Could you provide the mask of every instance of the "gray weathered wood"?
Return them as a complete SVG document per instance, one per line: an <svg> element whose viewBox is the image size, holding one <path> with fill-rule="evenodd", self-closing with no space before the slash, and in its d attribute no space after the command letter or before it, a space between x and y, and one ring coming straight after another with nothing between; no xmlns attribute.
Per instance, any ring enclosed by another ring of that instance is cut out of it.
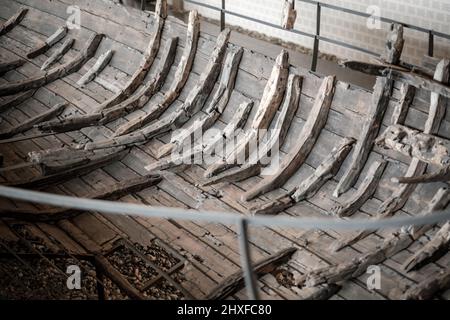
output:
<svg viewBox="0 0 450 320"><path fill-rule="evenodd" d="M0 26L0 36L5 34L12 30L15 26L19 24L25 16L27 14L28 10L27 8L20 8L19 11L2 24Z"/></svg>
<svg viewBox="0 0 450 320"><path fill-rule="evenodd" d="M41 70L44 71L48 69L51 65L59 61L70 49L73 45L75 40L72 38L68 38L49 58L45 61L41 67Z"/></svg>
<svg viewBox="0 0 450 320"><path fill-rule="evenodd" d="M370 167L364 179L361 184L356 191L347 202L340 205L332 209L332 214L336 215L340 217L348 217L353 215L356 211L360 209L365 202L372 197L375 192L384 170L386 166L386 161L375 161Z"/></svg>
<svg viewBox="0 0 450 320"><path fill-rule="evenodd" d="M297 12L295 9L295 0L284 0L283 2L282 23L282 27L289 30L293 29L297 16Z"/></svg>
<svg viewBox="0 0 450 320"><path fill-rule="evenodd" d="M108 50L100 56L92 67L77 81L77 85L81 86L82 87L86 85L88 83L94 80L109 63L112 58L114 54L114 50Z"/></svg>
<svg viewBox="0 0 450 320"><path fill-rule="evenodd" d="M54 34L53 34L49 37L43 42L38 44L29 51L26 56L30 59L36 58L38 56L45 53L47 51L54 45L66 36L68 32L68 30L67 26L62 26L56 30Z"/></svg>
<svg viewBox="0 0 450 320"><path fill-rule="evenodd" d="M329 76L324 78L307 121L303 127L299 138L293 148L280 164L280 167L275 174L265 178L254 187L245 193L242 197L242 201L248 201L260 195L268 192L282 186L300 167L304 162L313 148L319 136L327 121L329 112L333 98L335 89L335 76Z"/></svg>
<svg viewBox="0 0 450 320"><path fill-rule="evenodd" d="M247 159L250 152L249 148L251 143L258 145L259 139L263 137L261 130L267 130L276 113L277 110L282 102L288 79L289 71L289 56L287 51L283 49L277 58L274 65L270 76L265 87L264 92L259 105L254 119L251 128L237 147L227 156L216 163L208 167L205 173L205 177L209 178L229 168L236 166L238 159Z"/></svg>
<svg viewBox="0 0 450 320"><path fill-rule="evenodd" d="M117 129L116 134L118 136L126 134L138 129L151 122L159 118L179 96L188 79L190 72L192 68L197 49L200 30L200 23L197 11L191 11L189 17L186 39L186 43L181 60L178 65L175 77L170 88L166 93L162 102L152 106L148 112L143 116L134 119Z"/></svg>
<svg viewBox="0 0 450 320"><path fill-rule="evenodd" d="M418 184L425 183L442 182L446 182L450 181L450 166L447 166L442 169L436 172L431 173L412 177L395 177L391 178L391 181L395 183L404 184Z"/></svg>
<svg viewBox="0 0 450 320"><path fill-rule="evenodd" d="M1 62L0 65L0 76L2 76L7 72L15 69L25 64L26 62L26 60L19 58L20 59L15 59L11 61L7 62Z"/></svg>
<svg viewBox="0 0 450 320"><path fill-rule="evenodd" d="M399 101L396 105L391 118L391 124L404 124L408 113L409 108L414 100L415 92L415 88L407 84L402 84L401 89L401 97Z"/></svg>
<svg viewBox="0 0 450 320"><path fill-rule="evenodd" d="M72 60L47 72L43 75L34 77L5 85L0 87L0 96L10 95L32 89L36 89L41 87L60 78L64 77L81 69L81 68L95 53L104 35L94 33L88 41L85 48Z"/></svg>
<svg viewBox="0 0 450 320"><path fill-rule="evenodd" d="M447 269L446 271L442 271L438 272L434 275L429 277L417 285L411 288L405 292L402 298L405 300L425 300L432 299L437 292L443 291L450 288L450 270Z"/></svg>
<svg viewBox="0 0 450 320"><path fill-rule="evenodd" d="M27 91L19 94L10 99L6 100L1 103L0 104L0 112L2 112L19 105L28 99L33 96L36 91L37 90L29 90Z"/></svg>

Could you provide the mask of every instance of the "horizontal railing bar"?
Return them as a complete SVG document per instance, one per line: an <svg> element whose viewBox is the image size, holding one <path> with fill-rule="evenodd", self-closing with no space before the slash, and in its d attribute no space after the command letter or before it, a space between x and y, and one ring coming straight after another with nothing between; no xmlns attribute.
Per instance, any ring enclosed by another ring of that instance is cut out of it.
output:
<svg viewBox="0 0 450 320"><path fill-rule="evenodd" d="M121 215L126 215L187 221L203 221L227 224L239 224L243 215L230 213L213 211L197 211L173 208L162 208L136 204L113 201L97 200L60 195L4 186L0 186L0 197L35 203L44 204L59 207ZM317 218L262 216L249 216L245 218L248 223L254 226L267 227L285 227L301 229L342 230L375 230L389 228L399 228L412 225L416 226L431 225L450 220L450 210L438 211L425 215L396 217L385 219L356 219L346 220L338 218Z"/></svg>

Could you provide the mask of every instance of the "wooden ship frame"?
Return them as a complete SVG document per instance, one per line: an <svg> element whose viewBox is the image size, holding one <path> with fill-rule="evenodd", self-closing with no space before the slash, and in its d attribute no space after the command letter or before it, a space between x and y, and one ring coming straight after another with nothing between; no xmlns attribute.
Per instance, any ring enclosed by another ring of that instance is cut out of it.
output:
<svg viewBox="0 0 450 320"><path fill-rule="evenodd" d="M79 197L202 211L229 212L244 216L321 217L329 215L350 221L356 218L387 219L393 217L412 217L446 209L450 199L449 181L450 115L446 110L450 93L450 60L425 57L423 67L413 67L400 61L404 42L402 25L392 24L383 56L372 64L348 60L342 66L378 77L373 92L290 64L288 51L282 50L276 60L230 43L230 30L224 29L217 38L200 31L199 13L190 11L188 24L168 15L166 0L157 0L155 12L128 9L109 1L76 1L82 15L80 28L69 28L66 23L69 0L4 0L0 6L0 113L1 186ZM0 212L0 297L26 299L247 299L448 299L450 295L450 223L389 229L349 231L272 227L234 226L221 223L106 214L21 201L2 196ZM205 152L215 149L223 140L234 139L236 131L242 132L234 149L210 163L185 164ZM80 265L84 276L81 291L65 289L66 265ZM267 175L265 159L277 142L280 146L278 167ZM367 287L369 266L380 267L381 287L372 290ZM247 263L254 273L253 289L246 292L241 264ZM242 260L238 234L249 230L243 249L251 252L252 261ZM220 133L196 143L194 132L213 128ZM194 139L194 148L176 158L169 156ZM256 155L248 151L255 142L263 145L263 152ZM286 28L293 23L288 9ZM232 161L237 157L245 159L242 163Z"/></svg>

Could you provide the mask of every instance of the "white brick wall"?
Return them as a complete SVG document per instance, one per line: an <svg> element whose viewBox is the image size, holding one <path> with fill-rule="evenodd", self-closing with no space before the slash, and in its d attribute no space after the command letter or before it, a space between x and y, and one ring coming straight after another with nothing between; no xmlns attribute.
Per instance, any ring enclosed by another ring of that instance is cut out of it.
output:
<svg viewBox="0 0 450 320"><path fill-rule="evenodd" d="M370 5L380 6L381 16L450 34L450 0L322 0L322 2L360 11L365 12ZM380 53L383 49L384 41L388 24L381 23L382 30L371 30L367 28L366 19L345 13L332 10L322 7L322 14L321 35L339 40ZM280 25L282 4L282 0L226 0L227 9L249 16ZM244 28L312 48L312 39L275 29L256 23L227 15L227 23L240 26ZM424 33L406 29L405 35L406 39L406 45L402 60L411 63L420 64L421 58L427 51L428 36ZM296 5L298 16L295 28L310 33L315 33L315 24L316 10L315 6L297 1ZM341 58L367 60L371 57L357 51L326 43L321 41L320 48L322 52L333 54ZM450 57L450 40L442 39L435 37L435 56L442 57ZM185 3L185 10L196 9L207 18L219 19L219 12ZM219 7L222 0L196 0Z"/></svg>

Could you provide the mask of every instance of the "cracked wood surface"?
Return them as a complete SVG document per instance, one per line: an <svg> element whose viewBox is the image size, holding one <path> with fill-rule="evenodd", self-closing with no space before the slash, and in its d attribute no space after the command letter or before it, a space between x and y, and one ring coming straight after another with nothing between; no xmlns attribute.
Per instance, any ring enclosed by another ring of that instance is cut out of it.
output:
<svg viewBox="0 0 450 320"><path fill-rule="evenodd" d="M59 28L53 34L44 41L43 42L38 44L29 51L26 56L30 59L33 59L40 55L45 53L46 52L53 46L67 35L68 31L68 27L67 26L63 26Z"/></svg>
<svg viewBox="0 0 450 320"><path fill-rule="evenodd" d="M303 127L300 136L295 145L289 153L287 157L283 159L276 173L264 179L257 185L242 195L242 200L248 201L260 195L268 192L282 186L300 167L303 164L313 148L320 134L328 119L328 115L335 91L335 76L329 76L324 78L307 121Z"/></svg>
<svg viewBox="0 0 450 320"><path fill-rule="evenodd" d="M95 79L109 63L112 58L114 54L114 50L109 50L104 53L98 58L93 66L78 80L77 84L82 87L83 86L84 86Z"/></svg>
<svg viewBox="0 0 450 320"><path fill-rule="evenodd" d="M49 58L45 61L41 67L41 70L44 71L48 69L51 65L59 61L70 49L73 46L75 39L71 38L68 38Z"/></svg>

